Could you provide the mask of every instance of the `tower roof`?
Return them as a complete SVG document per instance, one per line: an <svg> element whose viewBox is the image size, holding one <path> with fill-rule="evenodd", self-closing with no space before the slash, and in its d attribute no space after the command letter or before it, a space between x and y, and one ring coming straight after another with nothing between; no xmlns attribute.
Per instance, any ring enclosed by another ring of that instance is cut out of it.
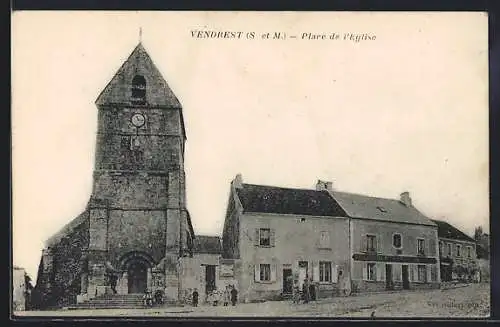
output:
<svg viewBox="0 0 500 327"><path fill-rule="evenodd" d="M131 105L132 93L131 87L133 78L138 75L143 76L146 81L146 100L148 105L153 106L159 106L177 108L181 108L181 104L159 71L141 43L139 43L98 97L96 101L96 105L103 105L120 104Z"/></svg>

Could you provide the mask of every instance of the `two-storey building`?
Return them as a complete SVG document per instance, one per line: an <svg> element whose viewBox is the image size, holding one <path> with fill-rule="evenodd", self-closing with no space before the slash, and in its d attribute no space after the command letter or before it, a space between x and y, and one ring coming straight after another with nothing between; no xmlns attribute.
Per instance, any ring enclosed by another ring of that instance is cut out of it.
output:
<svg viewBox="0 0 500 327"><path fill-rule="evenodd" d="M437 250L438 237L436 224L424 215L413 206L409 193L404 191L401 195L400 200L380 198L331 190L330 194L346 213L350 219L349 226L349 233L351 268L351 278L353 291L358 292L403 289L437 288L440 282L439 269L439 256Z"/></svg>
<svg viewBox="0 0 500 327"><path fill-rule="evenodd" d="M384 199L334 191L331 182L318 181L316 189L295 189L242 183L241 174L232 181L223 234L223 258L234 259L234 277L238 282L241 298L245 301L277 298L292 291L292 286L297 282L301 288L304 279L312 279L318 298L349 294L353 291L362 292L390 289L431 288L439 286L439 256L437 252L437 225L414 208L407 193L403 194L401 200Z"/></svg>
<svg viewBox="0 0 500 327"><path fill-rule="evenodd" d="M240 174L232 182L223 234L223 258L235 259L235 277L238 281L241 301L250 301L262 299L277 299L284 294L291 293L294 283L302 284L305 278L312 278L317 286L317 297L334 295L346 284L345 277L349 272L349 244L348 239L349 223L345 213L326 191L307 190L248 184L244 184Z"/></svg>
<svg viewBox="0 0 500 327"><path fill-rule="evenodd" d="M471 237L461 231L457 228L447 222L438 220L433 221L438 225L439 249L441 266L440 266L442 281L463 280L472 280L477 279L478 270L476 248L476 241Z"/></svg>

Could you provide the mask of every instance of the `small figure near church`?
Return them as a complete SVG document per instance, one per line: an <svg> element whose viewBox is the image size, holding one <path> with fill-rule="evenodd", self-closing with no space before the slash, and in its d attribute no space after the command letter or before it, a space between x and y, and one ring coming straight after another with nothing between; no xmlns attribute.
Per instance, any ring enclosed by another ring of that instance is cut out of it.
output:
<svg viewBox="0 0 500 327"><path fill-rule="evenodd" d="M111 289L115 295L116 293L117 295L116 285L117 287L117 279L118 279L116 275L113 273L111 273L110 278L110 283Z"/></svg>
<svg viewBox="0 0 500 327"><path fill-rule="evenodd" d="M198 300L199 294L197 290L197 288L195 288L192 294L192 305L195 307L199 306L198 305Z"/></svg>
<svg viewBox="0 0 500 327"><path fill-rule="evenodd" d="M230 300L230 294L229 287L230 286L226 285L223 295L223 306L228 306L228 304Z"/></svg>
<svg viewBox="0 0 500 327"><path fill-rule="evenodd" d="M161 290L157 290L154 295L155 303L155 304L159 305L163 305L163 292Z"/></svg>
<svg viewBox="0 0 500 327"><path fill-rule="evenodd" d="M235 306L236 305L238 292L235 287L234 284L231 288L231 300L232 306Z"/></svg>
<svg viewBox="0 0 500 327"><path fill-rule="evenodd" d="M313 301L317 300L316 299L316 290L315 285L311 278L310 280L309 289L310 300Z"/></svg>
<svg viewBox="0 0 500 327"><path fill-rule="evenodd" d="M306 276L304 279L303 286L302 284L303 299L303 303L309 303L310 297L309 279L307 273Z"/></svg>
<svg viewBox="0 0 500 327"><path fill-rule="evenodd" d="M147 307L152 307L153 305L153 298L151 292L148 290L146 290L144 295L143 296L144 306Z"/></svg>
<svg viewBox="0 0 500 327"><path fill-rule="evenodd" d="M213 306L218 306L218 304L220 300L220 296L219 292L217 288L215 288L212 293Z"/></svg>

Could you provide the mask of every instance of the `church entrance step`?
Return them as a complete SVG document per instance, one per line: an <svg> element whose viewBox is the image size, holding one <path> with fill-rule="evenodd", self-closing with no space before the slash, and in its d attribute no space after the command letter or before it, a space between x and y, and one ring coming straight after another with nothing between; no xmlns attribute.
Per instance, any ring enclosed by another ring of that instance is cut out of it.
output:
<svg viewBox="0 0 500 327"><path fill-rule="evenodd" d="M66 308L69 309L84 309L125 308L144 308L143 294L109 294L107 295L101 295L91 299L85 302L77 304L73 306Z"/></svg>

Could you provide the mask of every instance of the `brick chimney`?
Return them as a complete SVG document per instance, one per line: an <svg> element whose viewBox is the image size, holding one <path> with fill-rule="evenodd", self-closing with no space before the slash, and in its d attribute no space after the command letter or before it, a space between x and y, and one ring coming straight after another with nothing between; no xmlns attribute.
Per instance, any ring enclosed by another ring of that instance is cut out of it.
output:
<svg viewBox="0 0 500 327"><path fill-rule="evenodd" d="M409 192L404 192L400 194L400 200L405 206L410 207L412 206L412 200Z"/></svg>
<svg viewBox="0 0 500 327"><path fill-rule="evenodd" d="M233 181L232 182L235 188L242 188L243 186L242 187L243 181L242 176L239 172L235 177Z"/></svg>
<svg viewBox="0 0 500 327"><path fill-rule="evenodd" d="M333 191L333 183L330 181L326 181L318 180L316 184L316 190L319 191L326 190L330 192Z"/></svg>

